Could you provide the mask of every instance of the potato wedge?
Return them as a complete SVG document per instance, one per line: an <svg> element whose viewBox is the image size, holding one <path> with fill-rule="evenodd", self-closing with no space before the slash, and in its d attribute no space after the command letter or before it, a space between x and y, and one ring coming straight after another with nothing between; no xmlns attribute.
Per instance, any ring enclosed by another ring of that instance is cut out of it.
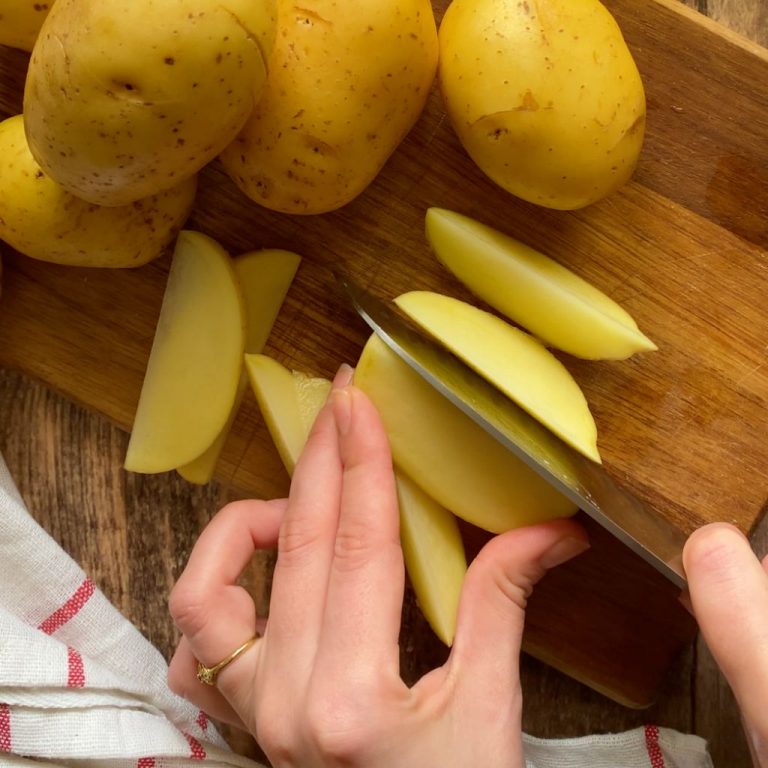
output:
<svg viewBox="0 0 768 768"><path fill-rule="evenodd" d="M406 568L418 603L428 623L440 640L448 646L452 645L455 632L459 601L467 566L464 548L456 517L427 494L412 480L401 471L395 471L400 513L400 534Z"/></svg>
<svg viewBox="0 0 768 768"><path fill-rule="evenodd" d="M245 353L256 354L262 351L301 260L297 254L279 249L265 249L244 254L233 259L233 267L239 283L244 303L246 327L245 334ZM243 366L237 393L230 416L224 428L211 446L200 456L192 462L177 469L178 473L189 482L196 484L207 484L212 478L220 455L248 385L248 378Z"/></svg>
<svg viewBox="0 0 768 768"><path fill-rule="evenodd" d="M436 501L466 521L486 530L497 533L521 526L575 514L576 507L518 459L425 381L393 352L374 334L366 343L355 372L354 381L371 399L378 410L387 432L396 465Z"/></svg>
<svg viewBox="0 0 768 768"><path fill-rule="evenodd" d="M397 297L394 301L409 317L551 431L591 460L601 463L597 446L597 429L583 392L566 368L536 339L494 315L454 298L427 291L413 291Z"/></svg>
<svg viewBox="0 0 768 768"><path fill-rule="evenodd" d="M128 471L151 473L167 471L186 464L202 454L214 441L229 417L236 394L241 370L245 336L244 308L238 283L229 257L222 247L212 239L198 232L183 231L178 239L129 443L125 464Z"/></svg>
<svg viewBox="0 0 768 768"><path fill-rule="evenodd" d="M585 359L624 359L637 352L656 350L656 345L641 332L633 318L617 303L597 288L554 260L507 235L466 216L440 208L430 208L426 216L427 238L437 258L477 296L552 347Z"/></svg>
<svg viewBox="0 0 768 768"><path fill-rule="evenodd" d="M331 382L323 378L314 378L298 372L292 372L270 357L259 354L250 354L245 356L247 372L260 409L279 454L288 473L292 475L297 461L303 449L315 418L326 399L331 387Z"/></svg>

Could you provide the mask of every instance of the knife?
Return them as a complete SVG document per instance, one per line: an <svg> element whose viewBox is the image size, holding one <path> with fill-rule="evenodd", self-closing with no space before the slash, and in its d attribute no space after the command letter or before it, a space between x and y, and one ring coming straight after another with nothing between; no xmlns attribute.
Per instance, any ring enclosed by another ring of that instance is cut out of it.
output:
<svg viewBox="0 0 768 768"><path fill-rule="evenodd" d="M686 536L659 513L613 479L603 467L591 461L557 437L432 337L420 329L395 306L378 299L346 275L336 274L336 279L345 291L358 313L378 336L405 362L433 387L593 519L680 588L687 587L682 564L682 551Z"/></svg>

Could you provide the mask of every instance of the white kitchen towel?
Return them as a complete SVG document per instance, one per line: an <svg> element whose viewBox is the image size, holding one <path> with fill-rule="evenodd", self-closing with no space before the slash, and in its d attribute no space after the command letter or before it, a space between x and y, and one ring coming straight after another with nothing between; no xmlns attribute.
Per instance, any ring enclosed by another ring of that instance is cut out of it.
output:
<svg viewBox="0 0 768 768"><path fill-rule="evenodd" d="M166 685L167 666L161 654L107 600L85 573L29 515L0 455L0 766L32 768L41 764L71 768L174 768L202 763L223 768L258 768L255 762L232 753L203 712L172 693ZM551 741L525 736L526 768L712 768L703 739L649 726L622 734Z"/></svg>

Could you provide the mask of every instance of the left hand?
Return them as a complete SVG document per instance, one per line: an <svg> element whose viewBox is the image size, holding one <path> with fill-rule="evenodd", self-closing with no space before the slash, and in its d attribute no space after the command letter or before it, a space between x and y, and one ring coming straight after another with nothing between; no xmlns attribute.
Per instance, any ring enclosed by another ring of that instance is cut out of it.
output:
<svg viewBox="0 0 768 768"><path fill-rule="evenodd" d="M523 765L519 657L527 596L545 571L587 548L586 536L574 521L562 520L512 531L493 538L470 565L462 593L455 642L448 661L408 689L399 675L399 636L404 584L404 572L393 470L386 435L373 405L345 374L338 375L330 398L318 417L295 472L288 500L238 502L223 509L203 532L171 596L171 613L184 636L169 671L170 686L214 717L249 729L275 767L332 765L413 768L429 765L511 768ZM268 623L258 619L250 595L236 581L256 550L278 545ZM212 666L259 630L264 636L220 673L216 689L202 685L195 678L197 659Z"/></svg>

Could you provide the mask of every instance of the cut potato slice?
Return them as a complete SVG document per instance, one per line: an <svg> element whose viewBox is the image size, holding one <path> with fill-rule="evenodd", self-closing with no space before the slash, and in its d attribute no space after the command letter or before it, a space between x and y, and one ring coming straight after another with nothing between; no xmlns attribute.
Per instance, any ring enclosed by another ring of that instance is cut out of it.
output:
<svg viewBox="0 0 768 768"><path fill-rule="evenodd" d="M326 399L331 387L331 382L323 378L313 378L297 372L292 372L275 360L265 355L245 355L246 367L252 387L268 429L286 469L291 476L307 439L316 416Z"/></svg>
<svg viewBox="0 0 768 768"><path fill-rule="evenodd" d="M426 291L414 291L400 296L394 301L407 315L481 375L559 437L593 461L601 462L596 443L597 435L596 425L580 387L560 361L536 339L496 316L454 298Z"/></svg>
<svg viewBox="0 0 768 768"><path fill-rule="evenodd" d="M395 463L437 502L468 522L489 531L497 533L517 527L575 514L576 507L425 381L393 352L374 334L366 344L355 372L354 381L371 399L378 410L388 435Z"/></svg>
<svg viewBox="0 0 768 768"><path fill-rule="evenodd" d="M125 468L131 471L149 473L168 471L191 461L209 447L221 431L231 411L238 387L244 346L244 308L238 283L229 257L222 247L212 239L197 232L183 231L178 238L126 456Z"/></svg>
<svg viewBox="0 0 768 768"><path fill-rule="evenodd" d="M430 208L426 217L427 237L438 259L477 296L552 347L585 359L624 359L637 352L656 350L657 346L639 330L635 321L623 308L597 288L550 258L516 240L466 216L440 208Z"/></svg>
<svg viewBox="0 0 768 768"><path fill-rule="evenodd" d="M440 640L450 647L454 638L459 601L467 566L464 548L456 517L428 495L413 480L397 470L396 478L400 515L400 534L406 568L418 603L428 623Z"/></svg>
<svg viewBox="0 0 768 768"><path fill-rule="evenodd" d="M245 352L251 354L261 353L301 261L301 257L292 252L278 249L267 249L244 254L233 260L233 267L239 283L244 301L246 326L245 337ZM194 461L177 469L178 473L190 483L205 484L210 481L248 385L248 377L243 368L234 405L224 428L209 448Z"/></svg>

